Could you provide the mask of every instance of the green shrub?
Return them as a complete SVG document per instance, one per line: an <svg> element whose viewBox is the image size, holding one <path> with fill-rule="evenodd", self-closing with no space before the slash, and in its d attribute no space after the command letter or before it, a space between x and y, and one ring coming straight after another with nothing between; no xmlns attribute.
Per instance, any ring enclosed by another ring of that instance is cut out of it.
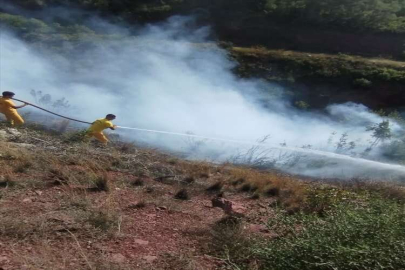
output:
<svg viewBox="0 0 405 270"><path fill-rule="evenodd" d="M94 227L103 231L107 231L111 229L118 223L118 219L119 219L116 213L111 213L104 211L98 210L94 210L87 213L85 213L84 221Z"/></svg>
<svg viewBox="0 0 405 270"><path fill-rule="evenodd" d="M362 78L354 80L353 84L358 87L367 88L372 86L372 82L364 78Z"/></svg>
<svg viewBox="0 0 405 270"><path fill-rule="evenodd" d="M300 109L303 110L308 110L310 106L307 102L303 101L297 101L296 103L295 101L295 106Z"/></svg>
<svg viewBox="0 0 405 270"><path fill-rule="evenodd" d="M270 16L285 20L294 18L296 23L309 23L316 24L331 25L345 29L349 29L381 31L404 33L405 29L403 9L404 7L400 0L392 0L388 1L382 0L361 0L353 1L331 0L265 0L263 6L265 12Z"/></svg>
<svg viewBox="0 0 405 270"><path fill-rule="evenodd" d="M45 23L37 19L32 18L30 19L26 18L22 16L6 14L7 13L1 13L0 11L0 24L2 24L7 26L17 31L18 32L28 32L47 33L51 32L52 29Z"/></svg>
<svg viewBox="0 0 405 270"><path fill-rule="evenodd" d="M364 206L356 205L342 204L329 211L325 218L314 215L299 214L292 216L282 214L279 218L273 219L269 226L284 236L271 240L253 251L255 257L262 262L263 269L298 269L312 269L316 270L329 269L349 270L358 269L370 270L379 269L405 269L405 223L405 216L404 205L381 199L375 199Z"/></svg>

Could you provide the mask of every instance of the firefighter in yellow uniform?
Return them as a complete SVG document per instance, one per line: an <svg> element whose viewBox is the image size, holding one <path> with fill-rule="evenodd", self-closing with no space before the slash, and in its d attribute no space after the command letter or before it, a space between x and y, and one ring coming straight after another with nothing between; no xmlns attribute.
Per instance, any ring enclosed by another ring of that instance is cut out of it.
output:
<svg viewBox="0 0 405 270"><path fill-rule="evenodd" d="M28 105L29 104L24 103L23 105L19 106L15 106L15 105L11 99L12 98L16 95L12 92L6 91L2 93L2 97L0 97L0 113L4 114L7 120L11 125L12 127L19 126L24 124L24 121L17 111L17 109L23 108L24 107Z"/></svg>
<svg viewBox="0 0 405 270"><path fill-rule="evenodd" d="M108 114L105 118L96 120L96 121L92 123L91 127L87 130L87 136L96 138L96 139L104 144L105 144L109 143L107 137L103 134L103 130L107 129L108 128L112 130L115 130L117 126L113 125L112 121L116 118L116 116L112 114Z"/></svg>

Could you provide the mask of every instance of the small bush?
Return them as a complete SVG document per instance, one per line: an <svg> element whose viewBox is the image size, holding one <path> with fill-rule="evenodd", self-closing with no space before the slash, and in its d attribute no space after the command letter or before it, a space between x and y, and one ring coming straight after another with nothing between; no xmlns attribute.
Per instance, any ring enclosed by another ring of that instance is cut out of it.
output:
<svg viewBox="0 0 405 270"><path fill-rule="evenodd" d="M32 163L28 161L23 161L25 162L19 162L15 168L14 167L14 172L17 173L25 173L27 172L29 168L31 168L33 164Z"/></svg>
<svg viewBox="0 0 405 270"><path fill-rule="evenodd" d="M86 217L85 221L94 227L98 229L100 229L104 231L108 231L110 229L117 223L118 219L119 218L114 215L110 214L103 211L93 211Z"/></svg>
<svg viewBox="0 0 405 270"><path fill-rule="evenodd" d="M55 167L49 170L49 177L54 180L53 184L56 185L60 185L68 183L69 179L69 177L65 170L61 168L57 167Z"/></svg>
<svg viewBox="0 0 405 270"><path fill-rule="evenodd" d="M138 209L145 208L147 204L146 203L146 202L142 200L143 201L140 201L136 203L129 206L129 208L134 209Z"/></svg>
<svg viewBox="0 0 405 270"><path fill-rule="evenodd" d="M0 188L7 188L12 187L16 185L16 182L13 181L10 176L6 175L3 180L0 181Z"/></svg>
<svg viewBox="0 0 405 270"><path fill-rule="evenodd" d="M258 187L249 183L245 183L247 184L242 185L239 190L239 191L244 192L253 192L257 190L258 188Z"/></svg>
<svg viewBox="0 0 405 270"><path fill-rule="evenodd" d="M295 101L295 106L299 109L303 110L307 110L311 107L310 106L307 102L303 101L297 101L296 103Z"/></svg>
<svg viewBox="0 0 405 270"><path fill-rule="evenodd" d="M139 187L144 186L145 182L144 184L144 180L138 178L137 180L136 178L136 180L132 182L132 186Z"/></svg>
<svg viewBox="0 0 405 270"><path fill-rule="evenodd" d="M246 180L243 178L239 178L235 180L230 183L234 186L237 186L244 183Z"/></svg>
<svg viewBox="0 0 405 270"><path fill-rule="evenodd" d="M249 192L251 188L251 185L248 183L247 183L243 185L239 188L239 191L244 192Z"/></svg>
<svg viewBox="0 0 405 270"><path fill-rule="evenodd" d="M182 189L180 190L175 194L174 198L180 200L189 200L190 198L188 193L186 189Z"/></svg>
<svg viewBox="0 0 405 270"><path fill-rule="evenodd" d="M91 191L109 191L109 184L108 177L106 176L99 176L95 178L93 182L94 185L95 186L90 188Z"/></svg>
<svg viewBox="0 0 405 270"><path fill-rule="evenodd" d="M279 196L280 192L280 189L277 187L269 187L271 188L267 188L264 192L265 195L270 197L274 197Z"/></svg>
<svg viewBox="0 0 405 270"><path fill-rule="evenodd" d="M258 192L256 192L253 194L252 195L250 198L253 200L261 199L260 198L260 193Z"/></svg>
<svg viewBox="0 0 405 270"><path fill-rule="evenodd" d="M223 187L223 183L221 182L217 182L213 184L206 189L207 192L217 192L221 191Z"/></svg>
<svg viewBox="0 0 405 270"><path fill-rule="evenodd" d="M246 236L243 230L243 220L236 216L232 215L228 215L216 222L213 226L211 233L211 239L210 250L214 255L228 259L232 259L232 262L241 262L245 263L250 256L250 252L249 248L251 245L250 240ZM229 269L240 269L236 267L234 267Z"/></svg>
<svg viewBox="0 0 405 270"><path fill-rule="evenodd" d="M357 79L353 81L353 85L357 87L368 88L372 86L372 82L364 78L359 78L361 79Z"/></svg>
<svg viewBox="0 0 405 270"><path fill-rule="evenodd" d="M195 178L191 176L189 177L187 177L183 179L183 183L187 184L191 184L195 182Z"/></svg>

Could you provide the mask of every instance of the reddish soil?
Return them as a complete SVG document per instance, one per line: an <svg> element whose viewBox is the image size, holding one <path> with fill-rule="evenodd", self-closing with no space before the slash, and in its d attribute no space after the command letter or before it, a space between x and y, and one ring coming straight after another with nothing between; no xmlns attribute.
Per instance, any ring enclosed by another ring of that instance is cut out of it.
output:
<svg viewBox="0 0 405 270"><path fill-rule="evenodd" d="M12 218L13 222L23 224L19 236L12 232L0 237L0 269L8 270L16 269L221 269L222 261L211 256L207 252L206 246L210 243L210 232L212 225L225 215L222 209L212 207L211 200L215 195L205 193L204 188L211 180L201 179L187 188L190 194L190 200L182 201L173 198L176 191L182 187L178 184L163 184L149 178L144 178L144 187L132 187L128 182L135 176L118 172L110 172L110 192L88 192L83 187L67 186L51 186L52 180L42 178L32 183L33 187L28 187L33 175L19 175L19 181L24 182L24 188L18 187L3 188L0 201L1 214ZM267 199L253 200L246 194L225 192L225 198L233 202L234 209L245 214L245 230L269 236L263 223L273 214ZM93 228L88 228L76 219L72 212L81 200L86 200L91 204L90 208L110 212L114 215L112 228L106 232ZM35 225L42 228L23 228L27 224L31 224L35 219L40 219ZM71 170L79 170L78 166L71 166ZM102 262L99 266L99 258Z"/></svg>

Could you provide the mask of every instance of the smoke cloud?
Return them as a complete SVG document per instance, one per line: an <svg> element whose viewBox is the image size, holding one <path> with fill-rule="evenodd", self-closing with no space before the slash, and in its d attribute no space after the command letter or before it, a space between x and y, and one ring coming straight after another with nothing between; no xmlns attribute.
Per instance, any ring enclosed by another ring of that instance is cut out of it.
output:
<svg viewBox="0 0 405 270"><path fill-rule="evenodd" d="M390 165L358 158L371 142L370 132L365 131L366 126L384 121L381 117L369 111L366 107L356 104L346 104L334 105L327 108L328 116L301 111L291 107L288 101L281 99L283 89L278 85L256 80L239 79L232 71L236 64L228 58L226 51L209 42L210 27L193 28L193 18L183 17L173 17L163 24L142 27L132 36L122 36L114 40L104 41L93 47L70 52L68 56L34 49L9 32L2 31L0 49L0 91L11 90L17 93L17 98L33 102L31 88L51 95L53 99L67 98L72 106L59 111L72 117L91 122L112 112L117 115L116 125L182 133L187 132L207 137L243 141L243 143L196 139L126 130L116 130L119 134L130 140L160 147L172 151L186 153L189 158L210 160L220 162L232 159L236 162L256 162L256 165L271 164L275 167L295 173L314 176L343 178L358 177L405 177L405 168L398 165ZM346 133L356 149L336 151L339 139ZM248 151L252 146L244 142L255 143L264 137L268 138L253 151ZM401 132L401 127L392 122L393 133ZM115 29L119 27L103 22L103 28ZM370 157L376 159L379 151L375 151ZM128 33L124 28L120 33Z"/></svg>

